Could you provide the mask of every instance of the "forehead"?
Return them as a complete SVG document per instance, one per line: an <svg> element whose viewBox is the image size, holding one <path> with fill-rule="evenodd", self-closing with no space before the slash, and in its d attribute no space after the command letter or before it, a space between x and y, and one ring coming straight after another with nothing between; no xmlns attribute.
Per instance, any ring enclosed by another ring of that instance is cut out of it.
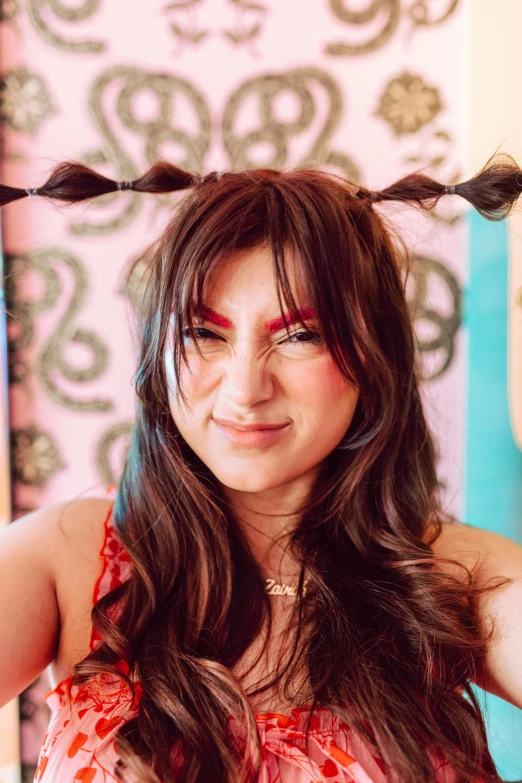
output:
<svg viewBox="0 0 522 783"><path fill-rule="evenodd" d="M203 287L203 304L214 309L225 306L232 308L246 307L252 310L270 307L280 309L277 293L277 281L271 248L264 246L260 246L218 260L208 274ZM309 306L309 294L300 258L290 249L284 249L285 270L292 295L299 307Z"/></svg>

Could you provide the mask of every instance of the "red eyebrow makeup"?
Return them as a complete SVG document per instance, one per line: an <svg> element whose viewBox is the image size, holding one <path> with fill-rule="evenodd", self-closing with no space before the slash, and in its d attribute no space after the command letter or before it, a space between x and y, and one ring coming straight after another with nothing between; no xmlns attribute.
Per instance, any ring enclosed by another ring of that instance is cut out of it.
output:
<svg viewBox="0 0 522 783"><path fill-rule="evenodd" d="M307 319L310 319L316 316L316 312L314 308L304 308L292 313L286 313L282 316L280 316L270 321L265 322L265 329L270 333L274 333L282 329L295 323L298 323Z"/></svg>
<svg viewBox="0 0 522 783"><path fill-rule="evenodd" d="M303 308L291 313L286 313L282 316L277 317L264 323L265 329L271 334L291 325L312 318L316 316L316 312L314 308ZM225 317L206 307L202 314L204 319L222 328L228 329L233 327L233 323Z"/></svg>
<svg viewBox="0 0 522 783"><path fill-rule="evenodd" d="M204 308L202 315L204 319L209 321L214 324L222 328L228 329L234 327L231 321L225 317L219 314L208 308Z"/></svg>

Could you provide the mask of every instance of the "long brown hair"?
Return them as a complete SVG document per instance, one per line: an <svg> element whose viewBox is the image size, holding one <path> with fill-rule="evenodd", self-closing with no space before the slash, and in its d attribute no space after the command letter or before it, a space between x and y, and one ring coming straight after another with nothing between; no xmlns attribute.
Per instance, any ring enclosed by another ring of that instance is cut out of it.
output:
<svg viewBox="0 0 522 783"><path fill-rule="evenodd" d="M190 188L146 265L147 279L139 309L140 356L136 375L137 413L114 508L115 529L134 566L130 579L97 602L91 616L103 643L75 667L74 681L80 683L102 670L121 673L115 664L122 658L129 664L128 686L143 683L140 710L118 731L119 777L148 783L227 783L256 780L261 757L255 721L247 696L231 671L271 617L261 574L213 476L180 435L170 414L163 356L172 305L174 361L178 373L184 358L182 330L201 309L204 283L219 257L263 245L270 246L281 304L296 309L286 272L285 250L295 249L327 346L343 374L361 391L353 419L341 444L325 459L311 497L303 508L289 546L312 585L295 607L296 640L291 658L259 690L289 682L304 665L316 705L328 707L364 736L384 761L386 771L404 783L434 782L433 750L441 751L455 770L457 781L501 781L488 748L481 708L470 684L484 661L489 638L478 617L479 588L464 565L461 578L439 568L431 546L451 517L443 508L436 472L437 448L425 418L419 393L420 376L412 320L404 293L408 265L375 203L402 200L431 210L447 189L422 173L411 174L383 191L371 191L317 170L264 170L234 171L198 177L161 162L131 186L137 191L160 192ZM498 154L472 179L454 188L489 219L505 218L522 190L522 172L511 157ZM72 202L123 188L78 164L61 164L38 194ZM230 736L230 715L246 726L241 742ZM0 189L0 204L21 196L21 189ZM107 609L121 599L120 619L110 620Z"/></svg>

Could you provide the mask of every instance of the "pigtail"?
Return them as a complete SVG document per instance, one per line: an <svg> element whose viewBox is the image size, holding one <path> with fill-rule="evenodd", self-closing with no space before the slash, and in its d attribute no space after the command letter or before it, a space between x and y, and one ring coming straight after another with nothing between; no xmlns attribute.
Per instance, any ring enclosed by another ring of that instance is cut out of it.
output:
<svg viewBox="0 0 522 783"><path fill-rule="evenodd" d="M518 198L522 192L522 170L512 156L506 153L496 153L486 164L479 173L469 180L456 186L455 192L466 200L481 214L488 219L499 221L504 219L512 210Z"/></svg>
<svg viewBox="0 0 522 783"><path fill-rule="evenodd" d="M122 190L129 190L145 193L167 193L191 188L201 183L204 178L197 174L193 174L164 161L155 163L142 177L132 181L120 182L111 179L80 163L72 162L63 162L56 167L43 185L37 188L23 189L0 185L0 206L27 197L44 197L48 199L74 203Z"/></svg>
<svg viewBox="0 0 522 783"><path fill-rule="evenodd" d="M6 185L0 184L0 206L25 198L32 195L30 191L24 189L11 187Z"/></svg>
<svg viewBox="0 0 522 783"><path fill-rule="evenodd" d="M372 191L360 188L357 195L370 203L375 203L392 201L413 202L425 209L433 209L443 195L458 195L467 200L481 215L490 220L499 221L504 219L512 210L522 191L522 170L512 156L506 153L495 153L478 173L470 179L462 183L446 186L421 173L414 173L403 178L381 191Z"/></svg>
<svg viewBox="0 0 522 783"><path fill-rule="evenodd" d="M502 221L512 210L522 191L522 170L510 154L496 152L479 173L465 182L449 185L444 185L423 173L415 172L401 179L381 191L374 191L359 187L355 195L370 205L385 202L395 202L414 203L423 209L432 210L442 196L455 194L465 199L482 215L491 220ZM0 184L0 207L11 202L27 197L41 196L53 200L74 203L122 190L131 190L135 192L159 194L184 190L219 181L224 172L214 172L204 175L189 172L165 161L156 162L143 176L131 181L115 181L80 163L64 162L58 165L41 187L25 189L12 187Z"/></svg>

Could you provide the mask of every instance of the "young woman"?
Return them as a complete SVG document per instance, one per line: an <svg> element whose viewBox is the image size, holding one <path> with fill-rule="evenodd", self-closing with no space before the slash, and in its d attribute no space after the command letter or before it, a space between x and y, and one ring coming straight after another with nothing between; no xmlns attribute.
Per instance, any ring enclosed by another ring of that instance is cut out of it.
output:
<svg viewBox="0 0 522 783"><path fill-rule="evenodd" d="M490 219L504 218L522 190L522 171L509 156L497 156L473 179L449 188L416 173L377 193L321 172L256 170L196 176L161 162L134 183L116 183L77 164L62 164L39 191L1 188L0 203L35 194L72 202L127 188L152 193L190 189L147 263L139 314L141 352L136 376L137 412L131 442L115 498L78 500L35 511L4 530L0 537L0 704L19 694L49 663L58 685L44 696L52 712L35 779L40 782L244 783L345 783L501 781L489 752L481 710L472 682L522 707L522 548L504 537L457 522L442 508L436 473L436 448L421 405L413 325L405 297L406 259L395 245L377 203L396 200L432 208L444 193L458 193Z"/></svg>

